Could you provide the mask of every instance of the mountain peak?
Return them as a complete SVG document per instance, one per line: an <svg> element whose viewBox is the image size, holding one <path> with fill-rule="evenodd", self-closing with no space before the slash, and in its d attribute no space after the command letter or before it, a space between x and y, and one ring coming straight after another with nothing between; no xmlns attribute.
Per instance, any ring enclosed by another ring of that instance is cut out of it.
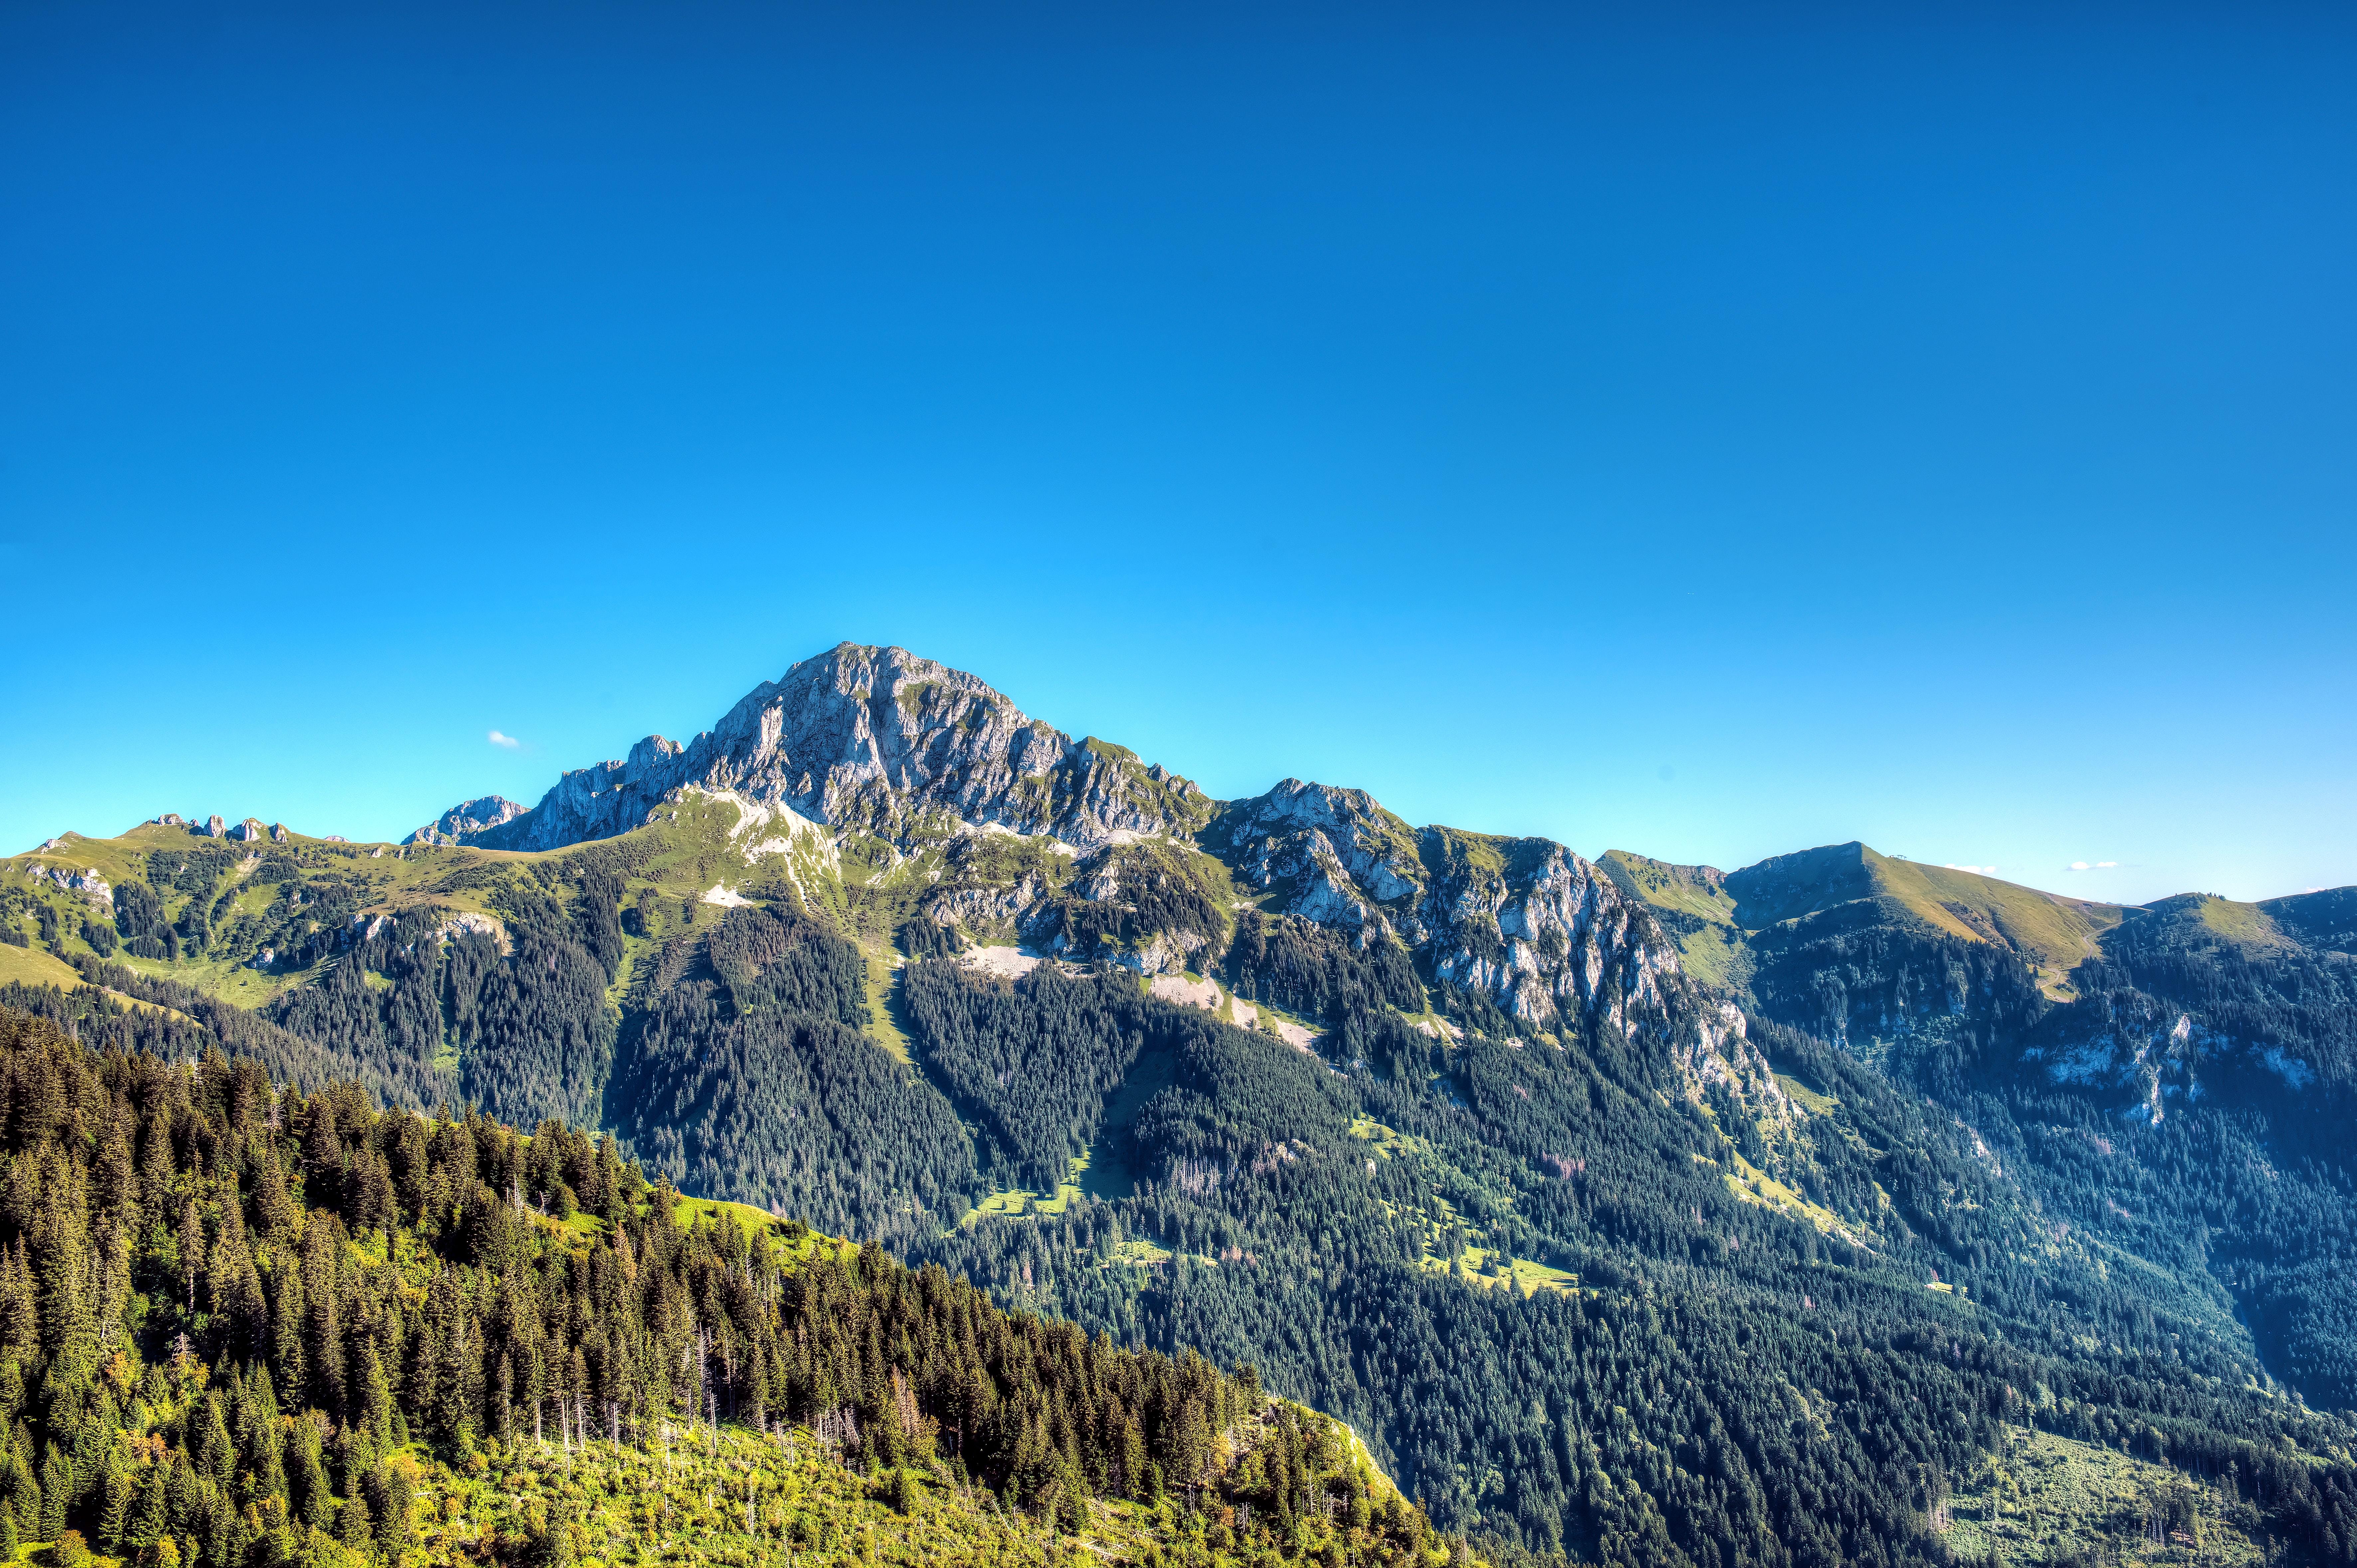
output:
<svg viewBox="0 0 2357 1568"><path fill-rule="evenodd" d="M877 647L845 641L748 692L716 725L684 745L651 735L634 746L626 758L565 773L535 807L476 829L445 828L454 839L500 848L542 850L625 832L643 824L685 787L727 791L839 830L861 830L898 842L928 818L1053 834L1083 846L1109 841L1115 833L1190 833L1210 817L1211 803L1194 785L1104 742L1082 742L1035 719L979 678L893 646Z"/></svg>

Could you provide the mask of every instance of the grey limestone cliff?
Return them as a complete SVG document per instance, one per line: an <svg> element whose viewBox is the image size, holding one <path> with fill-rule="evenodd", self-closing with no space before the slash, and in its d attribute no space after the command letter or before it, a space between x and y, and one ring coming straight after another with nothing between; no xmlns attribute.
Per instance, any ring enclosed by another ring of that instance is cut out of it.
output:
<svg viewBox="0 0 2357 1568"><path fill-rule="evenodd" d="M1596 865L1553 840L1500 838L1438 827L1412 828L1364 792L1287 779L1261 798L1227 804L1211 832L1239 880L1273 896L1267 908L1361 933L1361 941L1386 930L1424 959L1433 980L1490 995L1503 1013L1535 1031L1553 1031L1601 1007L1624 1023L1630 1007L1658 1007L1664 980L1679 969L1677 951L1639 900L1630 897Z"/></svg>

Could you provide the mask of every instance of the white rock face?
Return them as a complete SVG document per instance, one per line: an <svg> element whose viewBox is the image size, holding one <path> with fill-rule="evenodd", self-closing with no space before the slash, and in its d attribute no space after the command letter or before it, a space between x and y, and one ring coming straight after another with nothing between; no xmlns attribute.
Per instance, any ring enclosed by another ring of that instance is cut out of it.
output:
<svg viewBox="0 0 2357 1568"><path fill-rule="evenodd" d="M1145 976L1162 976L1182 972L1194 961L1194 955L1208 946L1204 938L1193 932L1157 931L1134 950L1123 955L1119 961Z"/></svg>
<svg viewBox="0 0 2357 1568"><path fill-rule="evenodd" d="M1029 717L979 679L899 650L845 644L794 666L780 682L764 683L688 746L649 736L623 759L565 774L532 811L484 830L457 830L457 838L500 848L543 850L620 833L646 823L682 788L726 790L764 807L783 807L836 832L860 828L898 843L922 819L951 820L1055 835L1084 847L1109 842L1114 832L1189 832L1209 816L1211 803L1196 787L1116 747L1075 739Z"/></svg>
<svg viewBox="0 0 2357 1568"><path fill-rule="evenodd" d="M1036 877L1026 876L1011 886L997 888L980 887L959 889L935 897L928 907L936 923L963 925L972 930L985 930L1015 923L1041 901L1046 890Z"/></svg>
<svg viewBox="0 0 2357 1568"><path fill-rule="evenodd" d="M503 955L512 951L512 942L502 923L490 915L469 911L457 911L451 914L436 927L433 934L437 944L445 944L462 934L471 933L491 939ZM378 928L372 924L368 934L372 937Z"/></svg>
<svg viewBox="0 0 2357 1568"><path fill-rule="evenodd" d="M1323 924L1363 928L1371 919L1386 924L1378 910L1417 894L1423 880L1415 832L1363 791L1310 784L1288 778L1261 798L1231 805L1221 822L1239 876L1258 888L1288 887L1286 910Z"/></svg>
<svg viewBox="0 0 2357 1568"><path fill-rule="evenodd" d="M1432 858L1440 867L1415 914L1437 977L1495 995L1502 1011L1537 1029L1548 1029L1603 1006L1615 1025L1626 1026L1631 1008L1657 1009L1663 1000L1659 977L1679 971L1676 950L1641 905L1628 897L1590 863L1558 843L1544 840L1487 841L1504 864L1492 867L1443 838Z"/></svg>
<svg viewBox="0 0 2357 1568"><path fill-rule="evenodd" d="M111 885L96 867L79 870L37 864L27 867L27 875L34 881L48 880L62 890L78 894L93 904L112 911L113 903Z"/></svg>
<svg viewBox="0 0 2357 1568"><path fill-rule="evenodd" d="M2320 1076L2316 1066L2274 1044L2218 1033L2173 1004L2142 998L2105 1003L2099 1024L2088 1033L2025 1050L2022 1059L2039 1062L2053 1081L2110 1090L2117 1097L2113 1110L2125 1119L2157 1124L2213 1091L2213 1084L2240 1080L2259 1070L2273 1074L2295 1094L2309 1090ZM1902 1035L1923 1026L1921 1019L1884 1019L1885 1026ZM2088 1018L2088 1010L2083 1008L2062 1018Z"/></svg>
<svg viewBox="0 0 2357 1568"><path fill-rule="evenodd" d="M961 956L960 961L966 967L978 972L1004 978L1017 978L1037 967L1043 961L1011 946L985 946L970 950Z"/></svg>
<svg viewBox="0 0 2357 1568"><path fill-rule="evenodd" d="M1552 1032L1600 1010L1618 1026L1664 1005L1663 977L1680 972L1676 949L1640 903L1623 894L1598 867L1553 840L1493 838L1436 828L1412 829L1364 792L1286 779L1260 799L1230 803L1206 839L1224 841L1239 880L1279 896L1273 908L1354 933L1359 946L1389 933L1426 959L1435 978L1491 995L1502 1011L1536 1032Z"/></svg>

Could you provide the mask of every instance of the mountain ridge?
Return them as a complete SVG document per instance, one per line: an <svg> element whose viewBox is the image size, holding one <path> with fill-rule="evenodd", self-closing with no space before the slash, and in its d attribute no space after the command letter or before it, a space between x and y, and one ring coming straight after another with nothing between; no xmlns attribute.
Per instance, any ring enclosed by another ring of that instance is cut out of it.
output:
<svg viewBox="0 0 2357 1568"><path fill-rule="evenodd" d="M826 829L873 832L904 850L928 827L1001 828L1093 852L1143 835L1223 846L1231 869L1287 912L1319 923L1392 931L1416 950L1440 942L1476 905L1499 923L1499 943L1458 944L1435 964L1447 978L1506 991L1509 1013L1539 1028L1581 1001L1582 980L1531 958L1514 940L1569 938L1599 888L1639 902L1676 934L1679 952L1713 984L1730 981L1741 968L1684 922L1753 930L1808 918L1843 919L1840 906L1866 901L1952 938L2007 949L2028 962L2050 998L2069 999L2068 972L2101 952L2100 934L2119 925L2130 907L2077 899L1973 873L1883 855L1857 841L1778 855L1727 874L1610 850L1594 863L1550 839L1516 840L1405 822L1363 790L1284 779L1260 796L1213 801L1189 780L1093 736L1076 739L1032 718L979 678L896 648L843 643L759 685L686 746L651 735L622 759L568 772L529 810L493 796L460 803L407 841L546 851L641 826L683 788L735 794ZM1512 842L1548 862L1507 877L1502 845ZM1550 911L1548 891L1562 884L1570 904ZM1184 950L1160 955L1147 972L1183 961ZM2302 896L2264 902L2294 908Z"/></svg>
<svg viewBox="0 0 2357 1568"><path fill-rule="evenodd" d="M682 1188L791 1212L969 1276L1006 1305L1064 1316L1126 1341L1263 1365L1271 1387L1351 1422L1442 1523L1522 1549L1613 1563L1945 1563L1935 1476L1992 1498L2016 1428L2204 1474L2270 1477L2247 1529L2299 1528L2322 1561L2357 1537L2356 1416L2357 1343L2343 1326L2339 1133L2357 1098L2357 1018L2344 893L2240 906L2193 895L2119 909L1835 844L1730 872L1404 821L1366 792L1287 778L1259 796L1221 802L1113 743L1039 726L984 685L896 650L845 649L756 691L721 728L558 788L542 826L487 796L397 845L155 823L0 862L0 934L71 961L84 985L8 989L10 1004L175 1060L217 1047L310 1088L352 1077L407 1107L473 1102L518 1125L596 1127ZM543 849L497 845L604 824L623 830Z"/></svg>
<svg viewBox="0 0 2357 1568"><path fill-rule="evenodd" d="M1034 719L976 677L899 650L845 642L754 688L711 729L684 745L652 735L635 744L626 758L566 772L533 808L455 834L459 843L544 851L644 826L674 791L691 784L834 828L859 827L896 839L933 813L1027 833L1050 832L1092 848L1124 832L1162 831L1208 814L1208 801L1192 784L1092 738L1076 739Z"/></svg>

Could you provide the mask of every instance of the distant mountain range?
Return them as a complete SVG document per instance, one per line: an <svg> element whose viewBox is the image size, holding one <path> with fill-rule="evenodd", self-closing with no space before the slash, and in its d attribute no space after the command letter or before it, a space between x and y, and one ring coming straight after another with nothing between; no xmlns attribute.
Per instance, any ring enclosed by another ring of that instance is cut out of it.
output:
<svg viewBox="0 0 2357 1568"><path fill-rule="evenodd" d="M1726 871L1403 822L1362 791L1296 780L1228 801L1116 745L1050 728L975 678L902 651L846 644L791 668L685 746L651 736L624 760L567 773L530 810L493 796L458 805L396 846L162 818L113 840L68 836L4 864L0 995L160 1049L242 1051L292 1082L351 1076L394 1102L472 1101L509 1121L597 1127L688 1191L768 1207L967 1273L1011 1306L1053 1310L1134 1342L1255 1362L1271 1388L1349 1419L1442 1526L1482 1532L1495 1550L1634 1563L2061 1560L2141 1541L2166 1514L2231 1558L2277 1547L2333 1563L2357 1553L2357 1320L2348 1305L2357 1212L2345 1146L2357 1072L2357 888L2242 905L2195 894L2132 908L2079 901L1844 843ZM2137 1492L2139 1513L2080 1486L2098 1470Z"/></svg>
<svg viewBox="0 0 2357 1568"><path fill-rule="evenodd" d="M628 832L660 818L684 790L736 796L794 826L879 839L905 855L980 830L1044 837L1079 856L1148 838L1188 846L1216 859L1259 908L1353 933L1394 935L1440 982L1482 994L1537 1036L1587 1010L1607 969L1632 986L1660 983L1659 950L1629 924L1624 899L1643 904L1695 978L1740 992L1760 971L1841 930L1880 927L1923 931L2012 953L2054 1003L2073 1000L2072 971L2106 952L2192 948L2256 957L2357 947L2357 887L2242 904L2192 893L2135 907L2070 898L1968 872L1885 856L1857 842L1781 855L1729 874L1611 850L1594 865L1555 843L1409 826L1362 791L1287 779L1259 798L1216 802L1186 779L1095 736L1078 740L1031 718L977 678L893 649L844 644L762 684L686 746L651 735L623 760L565 774L533 808L494 796L462 803L404 841L543 852ZM1083 954L1058 926L1048 944L1058 954L1115 958L1149 975L1184 969L1212 938L1209 932L1152 930L1142 942L1100 941ZM1042 883L993 889L988 918L1021 938L1052 919L1053 890ZM941 924L973 923L982 904L971 896L930 901ZM1847 1040L1851 1017L1828 1012L1815 1020L1835 1040Z"/></svg>

